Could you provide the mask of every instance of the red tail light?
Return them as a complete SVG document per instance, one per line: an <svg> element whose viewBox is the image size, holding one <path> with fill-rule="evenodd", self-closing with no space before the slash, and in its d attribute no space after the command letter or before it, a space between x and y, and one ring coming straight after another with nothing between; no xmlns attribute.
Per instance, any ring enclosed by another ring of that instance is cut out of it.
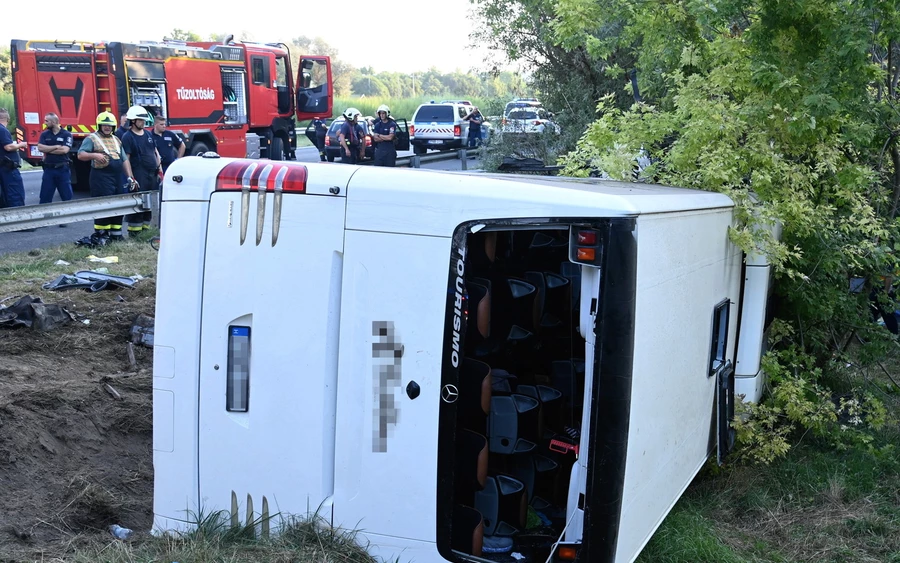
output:
<svg viewBox="0 0 900 563"><path fill-rule="evenodd" d="M218 174L216 180L216 191L240 191L246 186L252 191L264 190L270 191L281 188L284 192L295 193L305 193L307 170L305 166L293 163L287 164L279 164L247 159L243 159L229 163ZM261 176L265 178L264 185L260 186L259 181Z"/></svg>
<svg viewBox="0 0 900 563"><path fill-rule="evenodd" d="M415 135L415 126L413 125L409 125L408 129L410 137Z"/></svg>
<svg viewBox="0 0 900 563"><path fill-rule="evenodd" d="M365 137L365 146L368 147L372 145L372 140L371 136L367 135Z"/></svg>
<svg viewBox="0 0 900 563"><path fill-rule="evenodd" d="M331 138L328 136L325 137L325 143L324 141L325 146L330 146L331 144Z"/></svg>
<svg viewBox="0 0 900 563"><path fill-rule="evenodd" d="M459 125L455 125L453 131L454 136L460 136L461 134L461 126Z"/></svg>
<svg viewBox="0 0 900 563"><path fill-rule="evenodd" d="M572 262L595 266L600 266L602 259L602 245L598 231L593 229L572 227L570 233L569 254Z"/></svg>
<svg viewBox="0 0 900 563"><path fill-rule="evenodd" d="M536 120L533 123L533 125L540 125L541 123L540 121Z"/></svg>

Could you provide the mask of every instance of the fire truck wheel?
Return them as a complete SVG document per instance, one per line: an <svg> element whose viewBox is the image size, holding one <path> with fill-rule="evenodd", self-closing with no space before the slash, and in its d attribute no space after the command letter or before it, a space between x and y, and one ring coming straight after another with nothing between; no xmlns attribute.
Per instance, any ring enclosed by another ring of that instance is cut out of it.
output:
<svg viewBox="0 0 900 563"><path fill-rule="evenodd" d="M269 158L272 160L280 161L284 159L284 146L283 139L280 137L276 136L272 138L271 143L269 149Z"/></svg>
<svg viewBox="0 0 900 563"><path fill-rule="evenodd" d="M199 156L210 150L206 144L201 142L198 142L191 146L190 156Z"/></svg>

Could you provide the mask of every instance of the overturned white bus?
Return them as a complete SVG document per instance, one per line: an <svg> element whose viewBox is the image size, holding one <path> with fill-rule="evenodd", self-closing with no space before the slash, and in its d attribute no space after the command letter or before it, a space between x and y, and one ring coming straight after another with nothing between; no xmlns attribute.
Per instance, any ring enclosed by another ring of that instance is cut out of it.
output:
<svg viewBox="0 0 900 563"><path fill-rule="evenodd" d="M154 530L189 528L188 514L225 509L242 523L261 514L319 514L338 527L361 530L374 555L421 563L500 561L632 562L712 452L724 455L731 445L735 389L748 400L758 400L764 377L759 368L770 267L758 257L748 263L726 235L733 220L733 202L724 195L659 186L545 177L503 176L211 158L179 159L168 171L162 213L154 358Z"/></svg>

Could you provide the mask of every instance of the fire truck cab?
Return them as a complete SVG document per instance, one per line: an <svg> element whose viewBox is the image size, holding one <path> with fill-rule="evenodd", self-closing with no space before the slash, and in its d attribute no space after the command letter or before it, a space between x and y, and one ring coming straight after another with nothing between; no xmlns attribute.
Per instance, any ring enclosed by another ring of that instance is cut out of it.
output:
<svg viewBox="0 0 900 563"><path fill-rule="evenodd" d="M422 563L521 562L631 563L711 454L726 455L733 442L732 418L737 393L756 401L765 374L739 358L761 354L764 328L753 310L764 307L771 267L761 259L752 266L729 240L734 203L721 193L586 179L437 172L351 166L265 162L209 156L179 159L167 172L163 206L157 288L153 386L154 531L191 529L191 514L217 514L258 531L272 517L316 513L335 527L358 530L374 556Z"/></svg>
<svg viewBox="0 0 900 563"><path fill-rule="evenodd" d="M197 155L212 150L223 156L278 159L293 158L296 145L295 121L330 115L332 103L332 77L329 57L303 56L295 79L286 45L243 42L173 42L109 43L12 40L11 47L14 98L16 102L18 138L27 142L26 160L39 165L43 155L36 149L46 113L57 113L62 126L72 132L76 145L95 129L95 117L104 110L122 116L131 105L141 105L155 115L166 115L170 129L179 133L188 146L186 154ZM87 167L73 158L78 180L86 185Z"/></svg>

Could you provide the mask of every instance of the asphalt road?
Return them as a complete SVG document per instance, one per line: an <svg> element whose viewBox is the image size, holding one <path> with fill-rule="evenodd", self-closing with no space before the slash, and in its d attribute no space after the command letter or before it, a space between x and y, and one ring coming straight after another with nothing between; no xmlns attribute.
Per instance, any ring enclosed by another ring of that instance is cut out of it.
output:
<svg viewBox="0 0 900 563"><path fill-rule="evenodd" d="M0 255L71 243L93 232L93 221L83 221L69 224L64 228L53 226L40 228L33 232L0 233ZM41 169L22 172L26 195L25 205L38 205L42 174ZM461 170L460 160L453 159L422 164L422 169L441 170ZM298 162L318 162L319 158L317 150L313 147L300 147L296 152ZM480 161L471 158L466 166L470 169L480 168ZM74 197L79 198L89 197L88 192L76 191ZM397 153L400 157L413 155L411 151ZM54 201L59 201L59 195L55 194Z"/></svg>

